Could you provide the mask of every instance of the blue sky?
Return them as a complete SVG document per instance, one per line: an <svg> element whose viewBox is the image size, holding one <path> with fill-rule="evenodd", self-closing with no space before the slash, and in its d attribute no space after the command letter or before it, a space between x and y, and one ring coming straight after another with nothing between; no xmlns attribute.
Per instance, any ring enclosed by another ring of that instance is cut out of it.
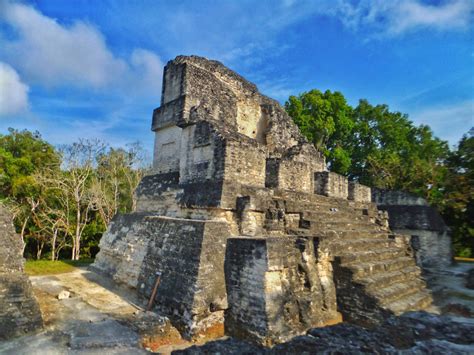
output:
<svg viewBox="0 0 474 355"><path fill-rule="evenodd" d="M0 0L0 133L6 133L8 127L40 131L47 140L55 144L69 143L80 138L98 138L116 146L139 140L151 151L153 135L150 130L152 110L159 105L162 69L167 61L181 54L196 54L221 61L257 85L261 91L283 103L288 97L315 88L341 91L353 106L362 97L374 104L387 103L391 109L407 113L416 124L429 124L437 136L454 144L474 125L474 0L425 1L415 0L386 1L322 0L188 1L52 0L16 1Z"/></svg>

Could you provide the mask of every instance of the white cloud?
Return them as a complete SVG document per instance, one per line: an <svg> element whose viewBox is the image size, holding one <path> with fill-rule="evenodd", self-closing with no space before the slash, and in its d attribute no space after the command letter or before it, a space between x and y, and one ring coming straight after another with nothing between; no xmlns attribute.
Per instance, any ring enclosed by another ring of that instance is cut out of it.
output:
<svg viewBox="0 0 474 355"><path fill-rule="evenodd" d="M449 29L464 29L468 27L472 12L474 3L470 0L458 0L447 2L446 4L439 6L423 5L415 1L403 1L397 9L397 16L391 23L389 29L392 33L397 34L418 27L428 27L442 30Z"/></svg>
<svg viewBox="0 0 474 355"><path fill-rule="evenodd" d="M12 67L7 64L0 62L0 116L20 113L26 111L28 108L28 95L29 87L21 81L19 75Z"/></svg>
<svg viewBox="0 0 474 355"><path fill-rule="evenodd" d="M376 0L372 1L368 0L363 0L355 2L344 0L339 0L333 8L332 15L338 17L344 25L352 29L358 30L368 28L376 31L377 35L397 36L409 31L423 28L443 31L454 30L464 30L469 27L473 15L474 7L474 2L471 0L451 0L445 1L438 5L423 4L417 0L402 0L392 1Z"/></svg>
<svg viewBox="0 0 474 355"><path fill-rule="evenodd" d="M79 21L67 26L59 23L55 20L42 14L32 7L16 3L4 2L0 9L3 14L3 20L11 26L16 32L17 38L4 42L4 52L8 61L13 64L28 82L48 87L68 85L87 88L125 88L129 91L129 86L152 89L156 89L156 83L146 75L160 75L156 67L162 65L160 60L154 53L141 49L136 49L132 55L131 62L117 56L109 49L105 40L100 31L90 24ZM161 84L161 75L154 80Z"/></svg>
<svg viewBox="0 0 474 355"><path fill-rule="evenodd" d="M150 93L160 96L163 68L164 64L153 52L142 49L135 49L132 54L131 58L132 74L134 76L138 86L137 89L140 91L151 91Z"/></svg>

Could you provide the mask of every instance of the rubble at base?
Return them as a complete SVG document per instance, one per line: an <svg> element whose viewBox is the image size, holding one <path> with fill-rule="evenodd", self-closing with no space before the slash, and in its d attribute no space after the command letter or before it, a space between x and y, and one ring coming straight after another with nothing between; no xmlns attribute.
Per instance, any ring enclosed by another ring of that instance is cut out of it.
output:
<svg viewBox="0 0 474 355"><path fill-rule="evenodd" d="M425 312L411 312L398 317L393 316L389 318L377 328L369 330L356 325L344 323L322 328L316 328L308 330L306 335L296 337L285 343L279 344L270 349L262 347L232 338L210 342L202 346L195 346L179 351L174 351L173 354L290 354L304 353L333 354L357 353L378 354L425 354L429 353L460 354L474 353L474 323L465 323L454 320L448 317L432 315Z"/></svg>

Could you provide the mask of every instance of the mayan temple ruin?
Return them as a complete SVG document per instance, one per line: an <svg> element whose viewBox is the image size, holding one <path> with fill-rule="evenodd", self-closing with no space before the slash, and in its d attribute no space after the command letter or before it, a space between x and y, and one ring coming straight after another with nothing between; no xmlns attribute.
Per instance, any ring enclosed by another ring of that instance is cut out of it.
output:
<svg viewBox="0 0 474 355"><path fill-rule="evenodd" d="M259 93L256 86L218 62L194 56L180 56L166 64L164 73L161 106L153 111L152 129L155 133L154 172L143 179L136 192L137 210L133 213L116 216L101 241L99 253L92 267L147 298L151 297L158 275L160 280L152 308L170 319L183 335L190 336L223 323L226 335L267 345L283 342L312 328L346 321L369 327L379 323L389 316L430 307L433 301L417 266L409 236L394 233L389 227L387 212L379 210L371 200L371 189L328 171L324 157L302 135L291 119L277 102Z"/></svg>

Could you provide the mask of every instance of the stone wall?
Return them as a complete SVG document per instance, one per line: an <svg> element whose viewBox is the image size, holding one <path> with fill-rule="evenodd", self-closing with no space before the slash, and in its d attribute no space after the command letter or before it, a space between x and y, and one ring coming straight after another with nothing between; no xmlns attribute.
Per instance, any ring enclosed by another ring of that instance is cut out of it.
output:
<svg viewBox="0 0 474 355"><path fill-rule="evenodd" d="M428 206L428 202L422 198L407 192L398 190L388 190L382 189L372 188L372 201L378 205L401 205L405 206L409 205Z"/></svg>
<svg viewBox="0 0 474 355"><path fill-rule="evenodd" d="M315 187L314 191L318 194L330 197L334 197L338 198L347 199L348 195L348 182L347 178L341 175L331 172L326 171L324 172L319 172L315 173Z"/></svg>
<svg viewBox="0 0 474 355"><path fill-rule="evenodd" d="M191 335L217 323L223 323L223 311L227 306L224 276L224 257L226 242L229 232L227 224L219 221L207 221L164 217L141 214L118 215L111 224L108 231L102 239L100 245L101 250L92 268L111 276L117 282L134 288L146 298L150 298L158 273L162 274L155 301L155 308L168 317L184 334Z"/></svg>
<svg viewBox="0 0 474 355"><path fill-rule="evenodd" d="M182 129L176 126L170 126L159 130L156 134L155 140L154 155L153 168L156 173L162 173L175 172L179 171L179 161Z"/></svg>
<svg viewBox="0 0 474 355"><path fill-rule="evenodd" d="M265 184L266 152L263 146L244 140L240 141L228 141L226 145L225 166L225 180L231 181L236 184L242 184L264 188Z"/></svg>
<svg viewBox="0 0 474 355"><path fill-rule="evenodd" d="M318 258L318 239L310 237L291 238L277 237L275 238L229 238L226 256L226 281L229 307L226 314L225 326L227 334L240 338L253 340L268 345L281 342L300 334L304 334L307 329L316 326L320 326L339 318L336 308L336 298L334 284L322 282L323 274L331 271L330 264ZM332 281L332 274L328 277Z"/></svg>
<svg viewBox="0 0 474 355"><path fill-rule="evenodd" d="M21 239L15 232L12 222L12 217L4 207L0 205L0 311L0 340L24 334L28 332L42 328L42 319L40 310L37 302L33 294L31 284L23 269L24 261L22 256L23 248Z"/></svg>
<svg viewBox="0 0 474 355"><path fill-rule="evenodd" d="M396 233L405 234L412 236L411 241L417 262L421 266L426 269L441 269L451 264L453 257L451 240L449 229L436 209L428 204L426 200L420 197L401 191L397 191L373 189L372 196L373 201L377 203L380 209L388 212L390 228Z"/></svg>
<svg viewBox="0 0 474 355"><path fill-rule="evenodd" d="M370 202L371 200L371 188L355 182L350 181L348 187L348 199L351 200L363 202Z"/></svg>

